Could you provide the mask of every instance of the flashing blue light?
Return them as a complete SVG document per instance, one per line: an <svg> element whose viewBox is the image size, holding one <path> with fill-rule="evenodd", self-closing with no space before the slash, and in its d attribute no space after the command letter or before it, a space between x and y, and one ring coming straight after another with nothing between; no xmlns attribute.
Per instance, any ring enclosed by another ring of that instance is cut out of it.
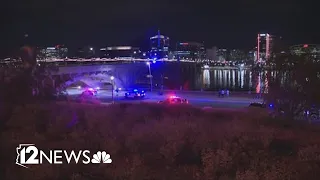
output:
<svg viewBox="0 0 320 180"><path fill-rule="evenodd" d="M269 104L269 107L273 107L273 104Z"/></svg>
<svg viewBox="0 0 320 180"><path fill-rule="evenodd" d="M154 61L158 59L156 57L152 59L154 60Z"/></svg>
<svg viewBox="0 0 320 180"><path fill-rule="evenodd" d="M153 63L156 63L156 60L153 60Z"/></svg>
<svg viewBox="0 0 320 180"><path fill-rule="evenodd" d="M136 92L139 90L135 89L132 91Z"/></svg>
<svg viewBox="0 0 320 180"><path fill-rule="evenodd" d="M144 91L141 92L144 93Z"/></svg>

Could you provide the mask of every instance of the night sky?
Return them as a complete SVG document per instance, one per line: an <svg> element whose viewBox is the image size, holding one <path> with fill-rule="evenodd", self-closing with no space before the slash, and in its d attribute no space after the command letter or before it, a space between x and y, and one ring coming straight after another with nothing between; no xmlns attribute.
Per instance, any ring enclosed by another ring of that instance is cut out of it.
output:
<svg viewBox="0 0 320 180"><path fill-rule="evenodd" d="M181 41L195 41L204 42L207 47L214 46L230 48L250 48L254 46L256 34L260 32L268 32L283 37L289 44L304 43L320 43L318 14L315 10L320 6L305 1L289 0L223 0L219 1L213 0L209 1L197 0L163 0L159 1L147 0L93 0L89 1L79 0L10 0L1 7L4 19L1 29L1 51L6 51L27 42L41 46L48 46L58 44L63 44L80 47L86 45L100 46L113 45L132 45L145 47L148 43L148 38L156 33L159 28L162 34L169 36L172 42ZM24 39L24 34L29 34L28 40Z"/></svg>

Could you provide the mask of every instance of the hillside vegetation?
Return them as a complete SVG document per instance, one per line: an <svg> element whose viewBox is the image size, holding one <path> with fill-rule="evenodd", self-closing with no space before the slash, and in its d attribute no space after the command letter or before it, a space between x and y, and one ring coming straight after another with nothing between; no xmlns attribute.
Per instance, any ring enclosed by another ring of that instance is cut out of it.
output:
<svg viewBox="0 0 320 180"><path fill-rule="evenodd" d="M39 104L16 108L13 116L7 123L1 136L1 162L5 164L3 173L5 177L0 179L14 180L18 179L47 180L63 179L82 180L92 179L103 180L214 180L234 179L243 180L283 180L320 179L320 132L318 127L290 122L278 121L269 119L254 110L232 111L217 110L219 111L205 112L196 108L185 106L170 107L148 104L131 105L125 104L107 106L71 104L65 103L60 104L53 103L49 104ZM16 147L21 143L32 143L42 149L67 149L82 150L87 149L94 152L101 150L107 151L113 160L112 164L92 164L88 165L76 164L52 165L34 165L28 169L20 167L14 164L16 156Z"/></svg>

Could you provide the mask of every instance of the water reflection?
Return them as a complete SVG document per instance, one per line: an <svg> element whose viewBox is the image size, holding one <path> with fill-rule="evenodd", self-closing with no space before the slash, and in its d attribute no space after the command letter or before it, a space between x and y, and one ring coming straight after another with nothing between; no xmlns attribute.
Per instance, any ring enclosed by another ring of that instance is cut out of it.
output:
<svg viewBox="0 0 320 180"><path fill-rule="evenodd" d="M232 78L231 76L232 82L232 86L231 86L234 90L235 86L235 78L236 80L235 74L235 70L232 70Z"/></svg>
<svg viewBox="0 0 320 180"><path fill-rule="evenodd" d="M205 88L211 87L210 86L210 73L208 69L205 69L203 72L203 84Z"/></svg>
<svg viewBox="0 0 320 180"><path fill-rule="evenodd" d="M256 91L254 92L258 93L261 93L261 74L259 71L257 78L256 82L257 80Z"/></svg>
<svg viewBox="0 0 320 180"><path fill-rule="evenodd" d="M235 90L254 91L260 93L268 92L269 78L274 78L277 74L274 72L270 72L266 71L262 72L253 72L249 70L220 70L222 69L210 70L206 69L201 71L201 78L198 80L202 80L202 82L196 82L202 87L196 87L197 90L203 88L209 90L217 90L226 88L231 90Z"/></svg>
<svg viewBox="0 0 320 180"><path fill-rule="evenodd" d="M219 70L219 72L217 78L219 81L219 85L223 86L222 81L222 70Z"/></svg>
<svg viewBox="0 0 320 180"><path fill-rule="evenodd" d="M240 71L240 75L241 83L240 84L241 88L244 88L244 72L246 71L242 70Z"/></svg>

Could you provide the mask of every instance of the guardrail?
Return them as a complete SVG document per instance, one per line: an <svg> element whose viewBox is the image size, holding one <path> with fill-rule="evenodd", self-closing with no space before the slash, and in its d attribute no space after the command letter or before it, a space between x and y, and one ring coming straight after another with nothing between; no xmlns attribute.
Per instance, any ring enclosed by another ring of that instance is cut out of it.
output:
<svg viewBox="0 0 320 180"><path fill-rule="evenodd" d="M144 62L153 61L153 59L139 59L131 58L133 59L121 58L114 59L104 58L87 59L83 59L79 58L80 59L53 59L37 60L39 62L105 62L103 61L110 62L119 62L123 61L130 62L140 61ZM176 59L160 59L156 61L161 61L174 62L178 60ZM188 60L179 60L182 62L194 62L196 61Z"/></svg>

